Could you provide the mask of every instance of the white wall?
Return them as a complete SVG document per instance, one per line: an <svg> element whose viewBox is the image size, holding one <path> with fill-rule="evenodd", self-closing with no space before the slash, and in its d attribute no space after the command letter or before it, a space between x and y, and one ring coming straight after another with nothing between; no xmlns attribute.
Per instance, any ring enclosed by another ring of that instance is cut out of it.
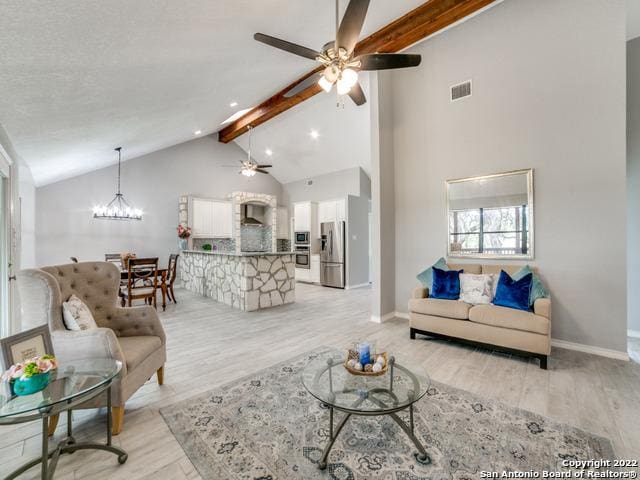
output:
<svg viewBox="0 0 640 480"><path fill-rule="evenodd" d="M349 195L347 201L347 206L348 226L346 236L348 269L347 287L361 286L369 283L369 221L370 199L364 196L360 197Z"/></svg>
<svg viewBox="0 0 640 480"><path fill-rule="evenodd" d="M259 174L249 179L238 174L239 161L246 157L236 144L220 144L214 136L207 136L125 162L122 166L122 190L129 203L145 211L143 221L113 221L92 219L92 207L110 200L115 193L117 166L113 166L36 189L37 215L36 220L37 264L41 266L69 262L69 256L76 256L82 261L104 259L104 254L110 252L134 251L140 256L159 256L162 262L177 249L178 197L186 193L223 199L234 190L272 194L282 200L282 187L272 176Z"/></svg>
<svg viewBox="0 0 640 480"><path fill-rule="evenodd" d="M316 202L340 198L344 198L348 195L358 196L363 195L370 198L370 181L366 173L359 167L354 167L298 181L283 184L284 194L288 197L288 201L290 205L296 202L305 201L311 201ZM311 180L312 184L308 185Z"/></svg>
<svg viewBox="0 0 640 480"><path fill-rule="evenodd" d="M640 38L627 42L627 121L627 177L628 233L628 328L633 331L640 332L640 306L637 301L640 296Z"/></svg>
<svg viewBox="0 0 640 480"><path fill-rule="evenodd" d="M36 203L36 189L30 168L21 160L18 167L18 187L20 218L20 269L36 267L36 217L35 213Z"/></svg>
<svg viewBox="0 0 640 480"><path fill-rule="evenodd" d="M508 0L458 26L409 50L423 55L421 67L392 73L395 178L396 254L396 310L404 312L418 273L446 252L445 180L531 167L535 169L535 263L553 295L552 337L568 341L626 352L626 247L625 188L625 12L622 0ZM453 103L449 101L449 86L471 78L473 82L473 97Z"/></svg>

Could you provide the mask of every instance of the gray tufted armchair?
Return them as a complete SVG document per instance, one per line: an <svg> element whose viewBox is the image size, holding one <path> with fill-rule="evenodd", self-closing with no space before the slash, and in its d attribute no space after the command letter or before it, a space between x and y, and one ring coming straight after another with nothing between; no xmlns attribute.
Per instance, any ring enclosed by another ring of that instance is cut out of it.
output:
<svg viewBox="0 0 640 480"><path fill-rule="evenodd" d="M112 387L113 411L113 433L118 434L122 430L125 402L156 372L159 385L163 384L163 367L166 360L166 340L164 331L155 309L150 306L122 308L117 305L120 280L120 272L116 266L108 262L84 262L25 270L18 273L18 283L24 321L30 324L47 323L50 329L55 353L61 362L77 359L106 357L119 360L123 366L120 376ZM80 298L90 309L99 328L80 331L70 331L65 328L62 317L62 304L73 294ZM96 408L106 406L106 397L99 396L85 404L83 408ZM54 420L50 433L56 428Z"/></svg>

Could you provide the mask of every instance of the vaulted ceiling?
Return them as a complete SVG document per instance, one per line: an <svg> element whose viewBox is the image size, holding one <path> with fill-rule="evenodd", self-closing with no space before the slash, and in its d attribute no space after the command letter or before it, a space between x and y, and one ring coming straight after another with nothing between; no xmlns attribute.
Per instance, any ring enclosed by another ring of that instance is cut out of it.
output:
<svg viewBox="0 0 640 480"><path fill-rule="evenodd" d="M122 145L127 159L192 139L198 129L202 135L217 131L222 121L237 110L253 106L313 67L313 62L276 51L254 41L251 35L258 30L318 49L332 37L334 28L332 0L195 0L187 3L164 0L68 0L63 3L34 0L3 2L0 23L0 123L5 127L16 149L31 168L36 184L43 185L115 163L114 146ZM307 116L314 105L319 107L313 116L318 119L299 131L314 128L321 134L317 146L300 144L293 148L284 148L297 134L278 131L286 119L255 133L272 139L273 163L284 162L273 171L278 180L288 181L316 174L318 168L300 169L294 176L284 161L301 162L305 152L329 141L339 121L354 125L364 114L346 106L343 116L336 119L335 99L325 95L300 108L298 115ZM362 35L367 35L421 4L424 0L372 0ZM333 163L362 161L347 150L356 143L345 142L344 156L327 155ZM334 144L332 152L341 148Z"/></svg>

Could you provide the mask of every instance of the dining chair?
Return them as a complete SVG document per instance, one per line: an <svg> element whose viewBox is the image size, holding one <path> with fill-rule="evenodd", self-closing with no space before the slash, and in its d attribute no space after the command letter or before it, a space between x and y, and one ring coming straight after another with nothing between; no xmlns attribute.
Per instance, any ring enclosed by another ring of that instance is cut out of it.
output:
<svg viewBox="0 0 640 480"><path fill-rule="evenodd" d="M178 259L179 255L176 253L172 253L169 257L169 262L167 265L167 278L163 284L169 298L173 303L178 303L176 299L176 295L173 291L173 284L176 280L178 273Z"/></svg>
<svg viewBox="0 0 640 480"><path fill-rule="evenodd" d="M133 300L142 299L147 303L152 304L155 309L157 305L156 296L158 285L157 273L158 269L158 257L153 258L132 258L127 261L128 265L127 286L121 287L122 299L122 306L128 305L131 308Z"/></svg>
<svg viewBox="0 0 640 480"><path fill-rule="evenodd" d="M122 265L121 254L119 253L109 253L105 254L105 261L113 263L117 266L122 270L124 266Z"/></svg>

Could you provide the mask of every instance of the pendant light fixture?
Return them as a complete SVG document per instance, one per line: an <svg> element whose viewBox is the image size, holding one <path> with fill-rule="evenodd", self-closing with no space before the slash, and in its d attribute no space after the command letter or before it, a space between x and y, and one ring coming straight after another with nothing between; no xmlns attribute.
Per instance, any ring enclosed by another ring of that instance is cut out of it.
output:
<svg viewBox="0 0 640 480"><path fill-rule="evenodd" d="M119 147L114 150L118 152L118 168L117 191L113 200L106 205L98 206L94 207L93 212L93 216L98 219L121 220L142 220L142 210L132 208L126 200L121 192L121 153L122 147Z"/></svg>

